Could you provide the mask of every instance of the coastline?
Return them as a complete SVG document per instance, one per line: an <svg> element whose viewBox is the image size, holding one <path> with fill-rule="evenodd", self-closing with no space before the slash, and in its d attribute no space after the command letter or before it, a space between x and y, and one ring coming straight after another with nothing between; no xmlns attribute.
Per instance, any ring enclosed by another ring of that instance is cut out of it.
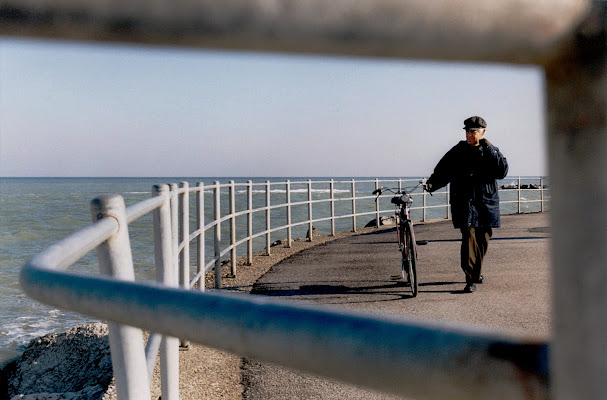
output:
<svg viewBox="0 0 607 400"><path fill-rule="evenodd" d="M180 351L180 396L189 399L242 399L244 388L241 375L242 358L236 355L204 346L192 343L187 351ZM254 254L252 265L245 265L246 257L239 258L236 277L230 277L228 272L224 272L222 278L222 289L249 294L255 282L279 262L303 250L343 237L361 234L377 228L363 228L353 232L337 232L335 236L323 235L314 235L313 240L293 239L291 248L282 242L272 247L270 255L265 255L265 251ZM68 398L73 399L86 398L92 389L79 393L67 393L58 390L54 393L17 393L12 395L22 399L45 399ZM104 324L98 323L75 327L68 332L73 335L85 333L85 343L89 343L91 339L98 343L100 336L107 335ZM37 381L37 376L14 376L14 370L19 371L19 363L24 361L24 354L3 366L1 374L3 378L14 382ZM63 338L66 334L50 334L34 340L27 346L29 350L33 345L45 343L45 350L50 349L61 354L62 349L56 348L66 341L57 340L58 337ZM152 398L157 398L161 395L159 362L158 360L153 376L151 387ZM116 398L114 382L112 378L98 376L94 379L111 381L104 391L103 400L111 400ZM48 370L54 369L53 362L58 362L55 354L50 361L40 356L41 361L50 365L42 365L38 372L48 374ZM208 272L205 278L207 287L211 288L214 284L214 272ZM102 359L109 357L109 347L100 349ZM91 336L84 327L97 333ZM56 373L68 374L68 371L56 371ZM28 371L29 375L38 371ZM107 370L100 373L107 375ZM2 397L8 397L3 392Z"/></svg>

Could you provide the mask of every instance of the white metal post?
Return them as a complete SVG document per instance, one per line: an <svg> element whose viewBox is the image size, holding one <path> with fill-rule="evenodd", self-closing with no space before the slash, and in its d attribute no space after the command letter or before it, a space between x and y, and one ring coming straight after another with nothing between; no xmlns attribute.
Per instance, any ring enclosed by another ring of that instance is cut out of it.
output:
<svg viewBox="0 0 607 400"><path fill-rule="evenodd" d="M376 199L376 227L379 228L380 224L380 200L378 196ZM378 190L379 188L379 184L378 179L375 179L375 190Z"/></svg>
<svg viewBox="0 0 607 400"><path fill-rule="evenodd" d="M247 206L248 210L247 219L247 233L248 237L247 246L247 264L250 265L252 264L253 250L252 246L253 242L252 239L253 231L253 200L252 189L253 187L251 179L250 181L249 179L247 187Z"/></svg>
<svg viewBox="0 0 607 400"><path fill-rule="evenodd" d="M288 179L286 182L286 200L287 206L286 206L287 228L287 245L290 249L292 242L292 228L291 223L292 225L291 203L291 189L290 182Z"/></svg>
<svg viewBox="0 0 607 400"><path fill-rule="evenodd" d="M164 285L171 287L178 287L178 281L174 267L172 222L171 221L171 203L169 189L169 185L158 185L154 187L154 196L163 196L165 199L164 204L154 211L154 233L156 276L156 280ZM177 338L167 336L163 336L160 347L161 389L163 399L175 400L179 398L179 342Z"/></svg>
<svg viewBox="0 0 607 400"><path fill-rule="evenodd" d="M231 216L230 219L230 242L231 250L230 252L231 256L230 258L231 276L234 277L236 276L236 265L237 259L236 246L236 236L235 209L235 183L231 179L229 189L229 212Z"/></svg>
<svg viewBox="0 0 607 400"><path fill-rule="evenodd" d="M197 274L200 274L199 285L199 291L205 291L205 266L206 262L205 247L205 232L204 228L205 222L204 187L204 182L197 182L197 192L196 196L197 202L197 228L200 232L197 239Z"/></svg>
<svg viewBox="0 0 607 400"><path fill-rule="evenodd" d="M215 220L214 231L214 245L215 267L215 289L221 289L221 267L221 221L220 223L221 215L220 192L220 183L217 181L215 181L214 186L214 216Z"/></svg>
<svg viewBox="0 0 607 400"><path fill-rule="evenodd" d="M150 394L142 331L136 328L111 322L108 322L110 349L118 399L150 399ZM97 248L99 266L101 274L123 280L134 281L135 278L125 210L125 205L122 197L118 195L99 196L91 202L91 211L93 222L105 218L115 218L118 223L118 231L109 239Z"/></svg>
<svg viewBox="0 0 607 400"><path fill-rule="evenodd" d="M179 272L180 270L179 279L179 284L186 289L190 289L190 256L189 233L189 183L184 181L179 184L182 191L179 196L179 224L180 226L178 238L179 242L178 246L183 246L179 259L180 263Z"/></svg>
<svg viewBox="0 0 607 400"><path fill-rule="evenodd" d="M269 179L266 183L266 255L271 255L271 231L270 233L271 225L271 212L270 208L271 200L270 198L271 194L271 189L270 182Z"/></svg>
<svg viewBox="0 0 607 400"><path fill-rule="evenodd" d="M356 198L355 181L353 178L351 182L352 202L352 232L356 232L357 231L356 220Z"/></svg>
<svg viewBox="0 0 607 400"><path fill-rule="evenodd" d="M309 178L307 187L308 189L308 218L309 224L308 222L309 229L308 227L309 236L308 238L311 242L313 239L313 219L312 198L312 182Z"/></svg>
<svg viewBox="0 0 607 400"><path fill-rule="evenodd" d="M520 214L521 212L521 178L522 177L518 176L517 190L518 195L517 200L517 213Z"/></svg>
<svg viewBox="0 0 607 400"><path fill-rule="evenodd" d="M189 231L189 183L184 181L179 184L181 192L178 196L179 227L178 238L178 247L184 246L179 254L179 285L186 289L190 289L190 254ZM185 350L189 349L190 343L186 340L180 340L180 348Z"/></svg>
<svg viewBox="0 0 607 400"><path fill-rule="evenodd" d="M449 202L450 194L450 183L447 187L445 201L447 206L446 209L446 219L449 219L450 213L450 200Z"/></svg>
<svg viewBox="0 0 607 400"><path fill-rule="evenodd" d="M330 181L330 203L331 223L331 236L335 236L335 209L334 188L334 181L332 178Z"/></svg>
<svg viewBox="0 0 607 400"><path fill-rule="evenodd" d="M422 191L422 203L423 201L422 208L422 221L425 222L426 222L426 205L427 207L426 201L427 197L426 196L427 194L425 190L423 188Z"/></svg>
<svg viewBox="0 0 607 400"><path fill-rule="evenodd" d="M540 177L540 212L544 212L544 188L543 177Z"/></svg>
<svg viewBox="0 0 607 400"><path fill-rule="evenodd" d="M173 249L173 255L174 259L173 261L174 275L178 282L179 276L179 255L180 253L178 249L179 245L179 216L178 185L174 183L169 183L170 195L170 202L171 224L172 241Z"/></svg>

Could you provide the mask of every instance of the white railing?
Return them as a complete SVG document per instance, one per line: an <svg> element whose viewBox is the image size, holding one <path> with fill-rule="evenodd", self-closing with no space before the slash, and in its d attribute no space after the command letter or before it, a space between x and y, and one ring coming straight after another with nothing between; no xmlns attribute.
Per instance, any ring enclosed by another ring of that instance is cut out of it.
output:
<svg viewBox="0 0 607 400"><path fill-rule="evenodd" d="M340 231L349 230L356 232L363 217L374 217L376 227L380 226L381 216L394 213L394 208L385 196L376 202L371 192L382 185L398 189L416 186L420 179L397 179L350 180L320 180L265 182L221 183L216 181L210 186L199 181L194 188L187 182L169 185L171 195L174 230L174 253L179 254L180 284L187 288L196 286L204 291L204 273L212 269L220 271L223 264L229 261L231 275L236 275L238 249L246 247L246 264L251 264L254 251L260 251L260 246L253 245L255 239L260 238L266 255L270 255L274 243L278 239L290 247L294 237L292 232L299 227L305 228L299 238L307 237L311 241L317 224L327 222L327 234L335 235L337 226L341 220ZM516 185L506 185L500 191L503 197L512 198L511 193L516 192L516 198L502 200L500 204L516 206L503 211L507 213L530 211L522 209L527 205L539 203L532 211L544 211L547 200L544 195L546 188L542 177L516 177ZM413 199L412 219L424 222L429 219L450 218L449 187L431 196L419 188L412 192ZM190 277L190 242L196 240L195 276ZM196 221L195 231L190 232L191 209L190 194L194 197ZM221 273L215 275L215 288L221 288ZM254 193L259 195L256 202L263 205L255 207L253 203ZM207 210L213 210L213 217L207 224L205 216L211 214ZM224 206L221 199L227 192L228 205ZM293 210L300 207L299 218L295 218ZM205 201L205 192L211 192L210 201ZM315 207L325 205L323 212L319 212ZM336 196L336 187L341 187L340 196ZM239 218L244 220L239 226L237 234L237 222ZM293 201L296 192L301 199ZM326 196L313 196L319 192ZM279 196L274 193L279 191L284 197ZM530 193L532 198L522 197Z"/></svg>
<svg viewBox="0 0 607 400"><path fill-rule="evenodd" d="M117 195L105 196L92 200L91 211L95 223L38 254L23 269L21 278L24 291L39 301L110 321L110 342L118 393L121 398L149 398L149 381L160 349L163 398L178 399L178 336L184 346L190 340L341 379L385 391L423 395L433 384L423 389L401 382L403 370L415 377L432 367L446 393L458 393L492 395L496 381L507 381L514 397L519 397L529 383L539 393L545 392L547 378L546 345L476 332L468 332L448 327L429 326L404 320L396 320L289 305L257 299L188 291L192 286L204 291L205 272L214 269L216 289L221 287L222 258L229 255L232 274L236 274L237 247L246 245L248 263L252 260L253 238L265 237L265 253L270 254L273 233L287 231L287 246L291 243L293 229L304 224L313 233L313 224L328 220L331 234L335 234L337 220L351 219L351 230L357 230L356 217L375 216L378 225L380 215L395 211L382 208L370 192L382 184L403 187L418 180L376 180L372 180L241 183L234 183L190 186L186 183L154 186L152 198L125 209L123 199ZM154 212L154 243L157 280L163 287L134 282L134 275L127 225L149 212ZM61 272L96 247L101 274L115 279L76 275ZM466 365L466 380L475 374L492 383L487 385L463 384L458 373L463 358L475 359L474 365ZM520 365L520 360L507 360L505 348L516 348L541 363ZM434 356L444 354L437 371L436 361L423 355L411 356L410 351L420 339L422 331L425 349ZM246 237L236 240L236 217L246 217ZM235 194L238 188L245 188L246 207L238 212ZM271 203L272 187L284 188L285 202ZM305 186L305 201L292 201L292 187ZM293 222L293 207L304 206L307 220ZM190 244L196 242L196 273L190 274ZM190 193L195 197L195 230L190 232ZM351 188L350 194L336 198L334 187L346 184ZM286 214L276 227L270 218L273 210L284 210ZM263 188L263 199L258 199L259 207L253 207L253 192L256 185ZM229 204L224 215L221 211L221 189L228 191ZM328 216L315 216L313 206L328 204ZM141 332L133 326L164 334L151 334L145 349ZM297 358L292 351L276 351L280 347L289 347L295 340L301 353ZM326 185L327 198L313 198L313 187L321 188ZM229 244L222 245L222 223L229 226ZM427 206L425 199L419 209L426 216L425 208L446 208L446 204ZM532 374L524 382L520 378L521 369L532 369ZM206 223L205 211L209 206L213 211L213 221ZM214 249L214 255L208 262L205 258L207 246ZM204 204L207 191L213 192L209 204ZM362 195L357 195L356 187L366 186ZM206 243L207 232L212 232L212 243ZM503 376L503 363L512 374ZM366 211L356 212L366 200ZM458 382L446 386L444 380ZM425 197L425 193L413 193L419 197ZM336 208L337 202L348 206ZM257 326L263 319L264 329ZM262 223L255 224L258 215ZM361 356L361 346L367 350ZM459 360L456 366L450 358ZM309 354L317 354L312 361ZM361 324L369 330L360 330Z"/></svg>

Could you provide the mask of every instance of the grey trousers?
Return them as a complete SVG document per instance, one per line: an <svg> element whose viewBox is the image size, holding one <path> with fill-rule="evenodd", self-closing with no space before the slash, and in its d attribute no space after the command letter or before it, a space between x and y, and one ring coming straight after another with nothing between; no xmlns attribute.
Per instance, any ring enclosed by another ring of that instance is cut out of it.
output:
<svg viewBox="0 0 607 400"><path fill-rule="evenodd" d="M461 228L460 230L462 234L461 253L461 267L466 276L466 283L475 283L479 281L481 276L483 259L487 251L488 246L492 233L492 228Z"/></svg>

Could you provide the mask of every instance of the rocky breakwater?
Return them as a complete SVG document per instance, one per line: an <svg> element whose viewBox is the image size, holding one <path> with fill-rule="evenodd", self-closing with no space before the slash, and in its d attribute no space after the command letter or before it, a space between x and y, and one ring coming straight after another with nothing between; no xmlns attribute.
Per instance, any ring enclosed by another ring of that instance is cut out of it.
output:
<svg viewBox="0 0 607 400"><path fill-rule="evenodd" d="M114 397L113 377L107 326L100 323L78 326L64 333L49 334L32 341L20 358L7 364L2 370L0 385L3 399L43 400L66 399L72 400L89 399L108 399Z"/></svg>

